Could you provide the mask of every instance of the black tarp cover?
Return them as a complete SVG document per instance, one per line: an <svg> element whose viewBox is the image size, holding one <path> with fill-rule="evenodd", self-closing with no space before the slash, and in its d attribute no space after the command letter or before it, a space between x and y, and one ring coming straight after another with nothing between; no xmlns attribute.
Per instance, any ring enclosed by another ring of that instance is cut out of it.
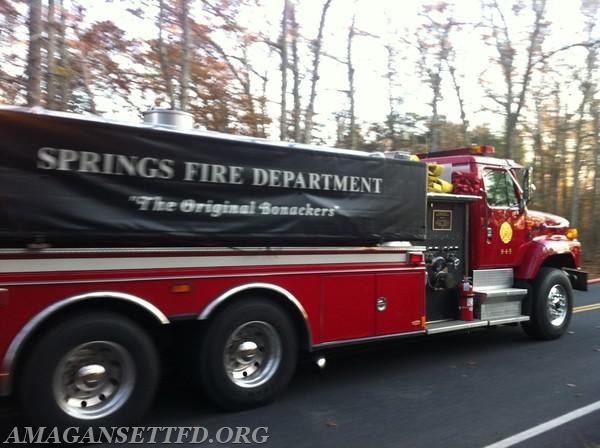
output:
<svg viewBox="0 0 600 448"><path fill-rule="evenodd" d="M216 246L333 245L369 245L388 241L425 239L426 166L419 162L366 156L350 151L323 150L197 131L186 132L140 125L129 125L54 113L33 113L22 109L6 107L0 109L0 247L18 247L33 243L42 243L57 246L162 246L183 245Z"/></svg>

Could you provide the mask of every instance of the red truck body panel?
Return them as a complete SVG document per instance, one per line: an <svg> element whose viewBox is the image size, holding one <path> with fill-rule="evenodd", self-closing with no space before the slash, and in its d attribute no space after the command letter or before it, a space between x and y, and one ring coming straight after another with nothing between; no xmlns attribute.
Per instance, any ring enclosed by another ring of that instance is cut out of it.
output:
<svg viewBox="0 0 600 448"><path fill-rule="evenodd" d="M293 299L298 312L305 321L310 339L305 345L312 347L323 344L424 330L425 269L423 264L415 265L408 262L407 249L374 248L289 249L203 250L191 251L106 251L43 251L38 254L14 251L5 255L0 268L0 289L7 290L8 300L0 310L0 359L6 359L7 351L19 349L20 340L27 335L26 324L58 304L68 305L73 298L90 296L81 300L94 300L98 296L132 296L170 321L179 318L204 319L208 308L241 289L275 291L277 299L283 302ZM378 297L387 297L392 312L378 320L375 304ZM12 366L4 364L2 373L6 375Z"/></svg>

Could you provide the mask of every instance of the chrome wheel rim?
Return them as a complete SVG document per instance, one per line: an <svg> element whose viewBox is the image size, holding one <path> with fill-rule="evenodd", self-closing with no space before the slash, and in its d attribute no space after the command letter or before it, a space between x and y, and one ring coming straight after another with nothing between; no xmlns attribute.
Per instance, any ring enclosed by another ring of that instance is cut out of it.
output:
<svg viewBox="0 0 600 448"><path fill-rule="evenodd" d="M124 404L131 395L134 387L136 374L134 361L129 352L122 346L113 342L103 341L94 341L79 345L70 351L63 357L58 365L53 378L53 391L56 402L63 411L70 416L78 419L87 420L99 419L112 414Z"/></svg>
<svg viewBox="0 0 600 448"><path fill-rule="evenodd" d="M550 289L547 298L547 312L552 326L559 327L564 324L568 313L568 298L566 290L562 285L556 284Z"/></svg>
<svg viewBox="0 0 600 448"><path fill-rule="evenodd" d="M258 387L268 382L276 373L281 363L282 353L282 345L280 336L271 324L261 321L251 321L241 325L234 330L226 342L223 362L227 376L235 385L245 388L251 388Z"/></svg>

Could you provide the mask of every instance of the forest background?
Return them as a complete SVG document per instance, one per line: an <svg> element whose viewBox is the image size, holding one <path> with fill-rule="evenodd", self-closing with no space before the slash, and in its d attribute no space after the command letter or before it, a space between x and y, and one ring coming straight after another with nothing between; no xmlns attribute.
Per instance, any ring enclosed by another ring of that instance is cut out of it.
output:
<svg viewBox="0 0 600 448"><path fill-rule="evenodd" d="M530 206L567 217L580 231L586 268L595 276L600 276L600 199L600 0L459 0L451 1L407 0L0 0L0 103L42 107L53 110L100 115L108 118L141 120L141 113L153 107L181 109L194 115L197 128L287 141L373 151L393 148L413 153L476 144L495 145L498 154L533 166L537 191Z"/></svg>

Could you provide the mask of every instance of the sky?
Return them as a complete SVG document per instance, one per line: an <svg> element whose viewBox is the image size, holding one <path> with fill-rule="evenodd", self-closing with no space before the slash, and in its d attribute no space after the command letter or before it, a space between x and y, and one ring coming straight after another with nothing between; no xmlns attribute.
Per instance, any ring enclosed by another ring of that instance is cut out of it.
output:
<svg viewBox="0 0 600 448"><path fill-rule="evenodd" d="M369 35L356 38L354 49L357 83L356 92L358 119L365 122L382 122L388 112L388 87L384 77L386 70L385 41L408 39L413 35L420 20L419 13L426 2L418 0L333 0L327 19L324 52L340 58L345 57L346 35L352 15L356 13L357 27ZM457 49L457 65L471 125L486 124L499 131L503 121L497 115L483 110L490 105L483 98L484 94L478 80L482 75L492 85L500 87L502 83L499 70L488 62L492 54L469 25L462 31L454 34L452 38ZM397 59L398 85L393 92L403 100L399 111L430 115L431 91L424 85L415 69L418 53L408 45L402 45L402 55ZM346 98L343 92L347 87L346 67L334 59L326 56L322 60L316 108L321 119L329 117L326 135L333 132L331 119L334 113L347 107ZM579 1L548 0L548 17L552 31L544 44L546 49L558 48L574 41L582 40L582 23L579 11ZM129 3L124 0L108 8L103 2L90 2L89 13L92 19L100 20L109 18L133 34L139 33L148 36L150 23L132 22L131 17L123 13L121 9ZM277 35L283 0L265 0L266 7L258 14L253 12L246 17L248 28L258 30L271 26L273 38ZM322 0L304 0L297 2L297 15L305 36L312 39L316 34ZM481 0L457 0L450 2L456 18L465 23L477 23L481 17ZM459 108L449 79L447 75L443 85L443 98L439 112L453 122L459 122ZM272 97L276 99L279 93L278 62L275 58L264 62L267 68L272 67L269 87ZM526 28L529 22L528 17L524 14L519 17L509 17L513 29ZM270 107L273 118L278 116L278 106L273 102ZM581 57L571 51L566 58ZM507 0L499 0L505 5L514 3Z"/></svg>

